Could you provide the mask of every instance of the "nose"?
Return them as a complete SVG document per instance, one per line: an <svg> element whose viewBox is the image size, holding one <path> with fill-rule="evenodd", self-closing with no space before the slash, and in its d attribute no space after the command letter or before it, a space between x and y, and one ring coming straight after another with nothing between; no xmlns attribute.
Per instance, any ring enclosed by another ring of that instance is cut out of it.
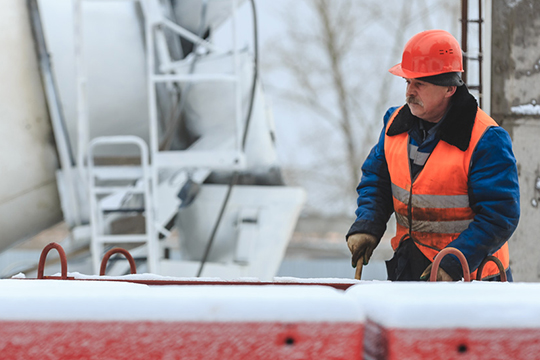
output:
<svg viewBox="0 0 540 360"><path fill-rule="evenodd" d="M408 83L406 89L406 96L415 95L416 95L416 90L414 86L410 83Z"/></svg>

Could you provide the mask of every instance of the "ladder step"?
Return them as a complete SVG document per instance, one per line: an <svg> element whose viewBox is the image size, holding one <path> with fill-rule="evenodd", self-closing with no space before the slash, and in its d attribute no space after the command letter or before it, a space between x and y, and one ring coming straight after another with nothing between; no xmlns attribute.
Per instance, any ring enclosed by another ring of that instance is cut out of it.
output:
<svg viewBox="0 0 540 360"><path fill-rule="evenodd" d="M145 212L146 209L144 208L119 208L117 209L104 209L101 211L105 214L114 213L133 213L131 212L141 213Z"/></svg>
<svg viewBox="0 0 540 360"><path fill-rule="evenodd" d="M92 170L93 174L100 180L110 180L137 179L143 177L143 169L139 166L95 166Z"/></svg>
<svg viewBox="0 0 540 360"><path fill-rule="evenodd" d="M101 243L143 243L148 241L148 236L146 235L107 235L105 236L97 236L95 239L96 242Z"/></svg>
<svg viewBox="0 0 540 360"><path fill-rule="evenodd" d="M233 75L215 73L217 74L175 74L159 75L155 75L151 76L152 81L155 83L170 82L174 81L183 82L203 82L214 81L233 82L237 82L237 77Z"/></svg>
<svg viewBox="0 0 540 360"><path fill-rule="evenodd" d="M204 167L216 170L221 169L243 169L245 166L245 155L238 151L218 150L188 150L184 151L159 151L153 155L153 165L159 168L183 168L190 167L199 168Z"/></svg>
<svg viewBox="0 0 540 360"><path fill-rule="evenodd" d="M91 189L93 195L104 195L119 192L127 192L133 194L144 194L144 189L137 188L133 187L124 187L118 186L120 187L98 187Z"/></svg>

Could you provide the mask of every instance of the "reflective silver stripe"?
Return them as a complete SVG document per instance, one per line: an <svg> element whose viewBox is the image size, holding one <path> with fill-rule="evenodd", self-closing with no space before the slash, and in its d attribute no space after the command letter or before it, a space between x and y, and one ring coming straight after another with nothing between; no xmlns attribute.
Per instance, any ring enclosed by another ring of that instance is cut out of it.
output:
<svg viewBox="0 0 540 360"><path fill-rule="evenodd" d="M409 227L408 222L407 216L397 213L395 213L397 223L402 226L406 228L408 228Z"/></svg>
<svg viewBox="0 0 540 360"><path fill-rule="evenodd" d="M465 208L469 207L469 199L468 195L421 195L413 194L412 201L412 206L418 208ZM392 183L392 190L393 196L404 204L408 204L409 198L409 192Z"/></svg>
<svg viewBox="0 0 540 360"><path fill-rule="evenodd" d="M424 166L427 160L430 155L430 153L426 153L420 152L418 150L418 146L410 144L409 145L409 152L410 152L409 156L415 165Z"/></svg>
<svg viewBox="0 0 540 360"><path fill-rule="evenodd" d="M412 202L412 207L425 208L465 208L469 207L469 200L468 195L413 195Z"/></svg>
<svg viewBox="0 0 540 360"><path fill-rule="evenodd" d="M440 221L423 221L413 220L412 225L412 231L417 232L436 233L447 234L460 233L466 230L470 224L473 220ZM409 228L407 216L396 213L396 219L399 224L404 227Z"/></svg>
<svg viewBox="0 0 540 360"><path fill-rule="evenodd" d="M410 195L409 191L406 190L392 183L391 186L393 195L396 199L405 204L408 204L409 200L409 195Z"/></svg>

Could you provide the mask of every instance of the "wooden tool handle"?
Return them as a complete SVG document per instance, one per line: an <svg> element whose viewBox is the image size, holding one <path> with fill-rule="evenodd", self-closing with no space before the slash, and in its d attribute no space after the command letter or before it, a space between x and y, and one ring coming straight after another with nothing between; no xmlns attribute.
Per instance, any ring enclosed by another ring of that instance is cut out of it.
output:
<svg viewBox="0 0 540 360"><path fill-rule="evenodd" d="M363 257L359 259L357 263L355 275L355 279L360 280L361 280L362 271L363 265Z"/></svg>

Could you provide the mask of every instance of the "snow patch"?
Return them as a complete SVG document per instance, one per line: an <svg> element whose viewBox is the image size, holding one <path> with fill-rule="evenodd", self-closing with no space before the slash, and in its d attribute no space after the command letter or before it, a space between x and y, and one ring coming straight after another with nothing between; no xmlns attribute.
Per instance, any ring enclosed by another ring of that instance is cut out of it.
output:
<svg viewBox="0 0 540 360"><path fill-rule="evenodd" d="M524 115L540 115L540 105L536 105L535 103L530 103L532 104L527 104L516 106L511 107L511 112L515 114Z"/></svg>
<svg viewBox="0 0 540 360"><path fill-rule="evenodd" d="M521 3L522 0L508 0L507 3L507 5L511 8L513 8L520 3Z"/></svg>
<svg viewBox="0 0 540 360"><path fill-rule="evenodd" d="M302 283L309 284L357 284L363 281L353 279L345 278L307 278L285 277L274 277L273 281L277 283L293 283L304 284Z"/></svg>
<svg viewBox="0 0 540 360"><path fill-rule="evenodd" d="M214 282L218 281L223 282L228 282L218 277L178 277L166 276L149 273L136 274L122 275L124 276L90 275L82 274L78 272L68 272L68 276L78 280L124 280L147 281L186 281L209 282ZM52 276L60 277L61 273L57 273Z"/></svg>
<svg viewBox="0 0 540 360"><path fill-rule="evenodd" d="M217 282L226 284L231 282L258 283L267 283L267 281L262 281L258 278L254 277L240 277L227 280L217 277L179 277L165 276L148 273L138 274L132 274L120 276L111 276L87 275L76 272L68 272L68 277L80 280L115 280L138 281L178 281L187 282L191 281L200 283L201 282ZM308 278L286 277L274 277L272 281L276 283L288 283L303 284L357 284L364 281L346 278ZM61 273L57 273L52 276L60 277ZM20 274L24 278L25 278L24 274Z"/></svg>

